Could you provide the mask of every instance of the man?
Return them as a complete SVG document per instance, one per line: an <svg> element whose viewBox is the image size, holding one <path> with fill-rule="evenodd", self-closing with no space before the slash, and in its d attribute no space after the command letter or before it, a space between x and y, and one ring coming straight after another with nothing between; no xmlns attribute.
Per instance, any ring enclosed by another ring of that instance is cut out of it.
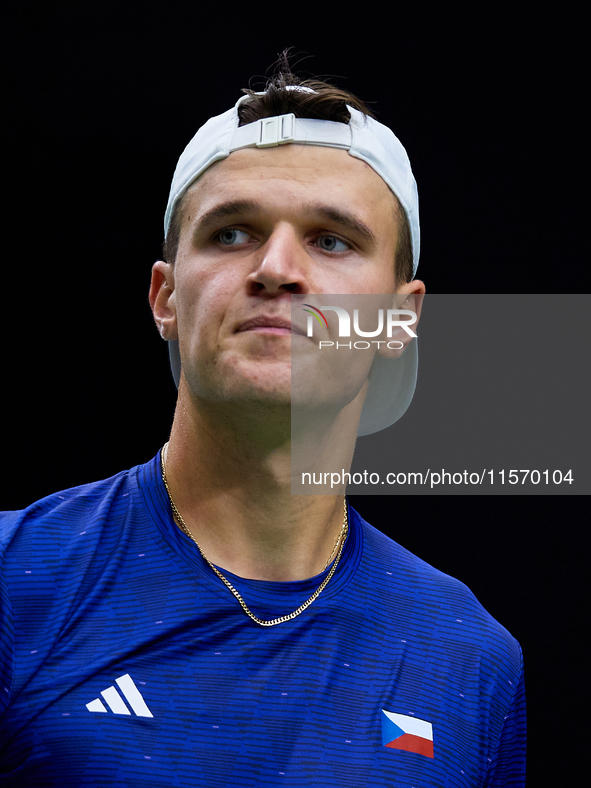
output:
<svg viewBox="0 0 591 788"><path fill-rule="evenodd" d="M327 384L319 397L306 384L292 392L292 344L308 352L308 337L291 314L291 298L322 294L365 294L409 300L424 294L424 284L413 278L419 251L418 203L410 166L400 143L355 97L319 82L303 83L284 71L260 95L248 91L233 109L207 122L185 150L175 173L165 219L165 258L154 265L149 299L159 332L168 343L179 396L169 441L152 461L106 480L59 493L2 518L3 579L0 696L2 700L0 785L380 786L523 786L524 712L523 670L519 644L483 609L464 585L434 570L364 522L341 495L291 495L291 412L300 408L321 431L321 444L352 447L358 431L382 429L400 417L401 407L380 384L379 364L398 371L412 391L416 348L379 346L370 372L343 393ZM331 419L315 418L329 409Z"/></svg>

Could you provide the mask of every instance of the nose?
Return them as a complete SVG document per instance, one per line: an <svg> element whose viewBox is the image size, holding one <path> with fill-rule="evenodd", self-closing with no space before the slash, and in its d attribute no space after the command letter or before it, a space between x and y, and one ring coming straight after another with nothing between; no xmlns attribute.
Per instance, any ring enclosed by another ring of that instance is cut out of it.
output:
<svg viewBox="0 0 591 788"><path fill-rule="evenodd" d="M309 292L307 277L307 254L295 229L288 225L276 227L264 245L258 250L255 268L247 277L247 284L251 295L267 295L275 297L283 293L294 294L303 294Z"/></svg>

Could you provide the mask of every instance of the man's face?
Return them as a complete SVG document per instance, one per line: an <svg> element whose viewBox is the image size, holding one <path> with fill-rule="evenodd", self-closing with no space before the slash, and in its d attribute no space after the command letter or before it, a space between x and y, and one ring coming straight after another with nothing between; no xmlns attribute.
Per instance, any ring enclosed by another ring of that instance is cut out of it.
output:
<svg viewBox="0 0 591 788"><path fill-rule="evenodd" d="M291 294L395 293L394 262L399 223L397 202L388 187L367 164L338 149L290 144L265 150L247 149L235 152L206 171L185 195L179 245L175 265L168 270L173 290L169 303L173 317L169 323L167 338L179 338L183 370L190 391L200 397L237 401L290 402L290 342L311 342L301 333L291 333Z"/></svg>

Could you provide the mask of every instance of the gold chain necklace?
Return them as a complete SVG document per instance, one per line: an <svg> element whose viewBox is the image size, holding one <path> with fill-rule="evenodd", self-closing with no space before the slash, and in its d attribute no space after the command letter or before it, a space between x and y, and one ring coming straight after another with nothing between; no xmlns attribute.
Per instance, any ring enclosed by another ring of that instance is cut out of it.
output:
<svg viewBox="0 0 591 788"><path fill-rule="evenodd" d="M187 527L171 495L166 475L164 456L164 451L168 444L166 444L161 451L161 472L172 510L185 534L196 544L203 558L236 598L244 611L253 621L262 626L273 626L293 619L305 610L315 601L331 579L341 558L348 532L348 517L346 499L344 497L344 519L341 531L327 563L322 571L326 569L340 541L340 546L335 560L327 576L308 600L290 614L269 620L264 620L257 617L251 612L240 594L237 590L212 563L207 557L200 546Z"/></svg>

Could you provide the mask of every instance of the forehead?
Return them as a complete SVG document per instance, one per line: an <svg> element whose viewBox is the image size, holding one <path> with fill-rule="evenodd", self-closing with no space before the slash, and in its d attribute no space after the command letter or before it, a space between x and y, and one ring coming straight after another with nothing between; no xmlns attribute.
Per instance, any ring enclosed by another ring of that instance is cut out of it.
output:
<svg viewBox="0 0 591 788"><path fill-rule="evenodd" d="M210 167L188 190L183 202L198 213L209 210L218 200L236 199L237 191L243 196L255 196L277 207L277 199L283 199L293 207L298 201L318 197L339 207L358 212L365 221L379 222L387 215L391 222L392 210L398 211L398 202L390 189L378 174L365 162L352 156L345 150L320 146L289 144L265 149L248 148L236 151Z"/></svg>

